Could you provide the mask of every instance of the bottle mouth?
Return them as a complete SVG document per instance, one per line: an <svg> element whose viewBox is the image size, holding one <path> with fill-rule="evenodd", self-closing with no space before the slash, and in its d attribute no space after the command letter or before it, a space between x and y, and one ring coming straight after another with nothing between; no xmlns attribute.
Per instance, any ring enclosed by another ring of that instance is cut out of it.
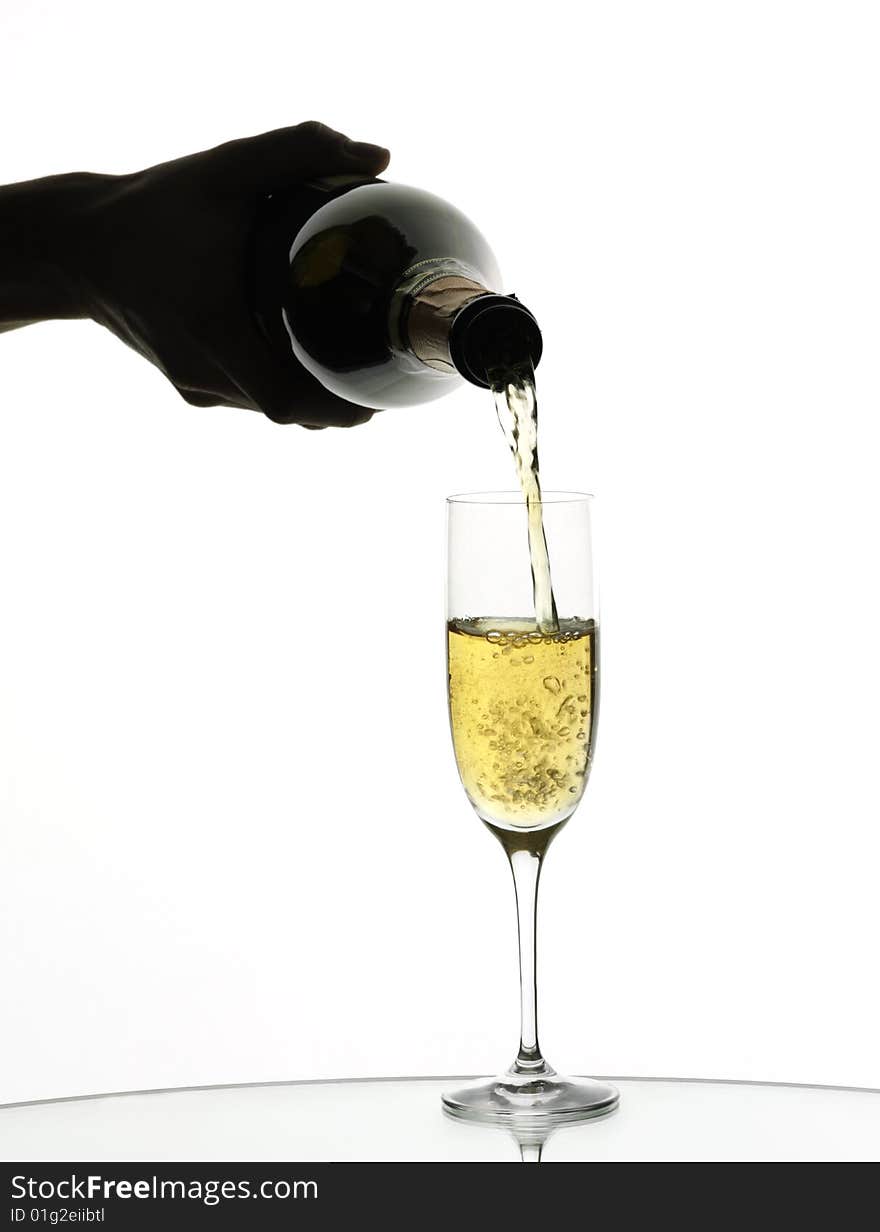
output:
<svg viewBox="0 0 880 1232"><path fill-rule="evenodd" d="M542 335L534 315L512 295L485 294L467 302L454 318L449 336L449 353L455 368L469 382L482 388L491 388L493 374L516 369L528 363L537 368L543 349Z"/></svg>

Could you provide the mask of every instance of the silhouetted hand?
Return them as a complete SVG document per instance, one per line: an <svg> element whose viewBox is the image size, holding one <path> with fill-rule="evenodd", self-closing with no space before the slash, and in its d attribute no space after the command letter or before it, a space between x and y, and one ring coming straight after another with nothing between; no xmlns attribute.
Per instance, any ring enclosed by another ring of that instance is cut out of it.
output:
<svg viewBox="0 0 880 1232"><path fill-rule="evenodd" d="M367 421L372 413L334 396L300 365L281 365L255 326L246 297L246 257L256 209L264 196L319 176L349 173L378 176L388 164L389 152L377 146L354 143L331 128L312 122L227 144L123 176L66 175L0 189L0 254L4 236L17 255L11 283L0 287L0 329L51 316L90 316L160 368L187 402L198 406L227 405L259 410L278 423L299 423L306 427L347 426ZM28 285L28 255L44 284L37 290Z"/></svg>

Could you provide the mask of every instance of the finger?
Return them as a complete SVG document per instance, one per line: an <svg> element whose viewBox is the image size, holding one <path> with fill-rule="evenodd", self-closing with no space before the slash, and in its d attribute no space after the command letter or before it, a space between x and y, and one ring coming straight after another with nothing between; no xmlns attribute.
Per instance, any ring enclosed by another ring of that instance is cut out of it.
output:
<svg viewBox="0 0 880 1232"><path fill-rule="evenodd" d="M287 372L282 372L282 379L276 384L267 373L254 397L255 383L252 378L246 382L248 395L270 420L279 424L296 424L311 428L340 427L353 427L369 421L374 411L340 398L326 389L319 381L304 370L299 370L294 383Z"/></svg>
<svg viewBox="0 0 880 1232"><path fill-rule="evenodd" d="M214 361L222 370L227 383L231 383L239 390L244 401L279 424L297 423L306 426L335 426L348 427L368 421L373 412L339 397L328 390L291 356L286 363L280 362L249 320L244 320L238 330L225 334L221 347L214 349L222 355L222 364L216 356Z"/></svg>
<svg viewBox="0 0 880 1232"><path fill-rule="evenodd" d="M176 391L184 401L190 405L198 407L227 406L243 409L253 409L243 398L237 389L234 395L227 391L219 392L192 388L170 381Z"/></svg>
<svg viewBox="0 0 880 1232"><path fill-rule="evenodd" d="M212 177L218 184L246 192L270 192L310 177L351 172L372 176L380 174L387 167L390 157L388 150L376 145L354 142L343 134L317 122L313 121L298 125L227 143L207 152Z"/></svg>
<svg viewBox="0 0 880 1232"><path fill-rule="evenodd" d="M303 371L297 382L296 405L292 411L280 409L280 413L266 410L267 417L280 424L296 423L305 428L318 429L329 427L349 428L368 422L376 412L338 397L330 392L308 373Z"/></svg>
<svg viewBox="0 0 880 1232"><path fill-rule="evenodd" d="M216 406L221 404L219 398L215 395L187 389L175 385L177 391L183 399L190 405L200 407Z"/></svg>

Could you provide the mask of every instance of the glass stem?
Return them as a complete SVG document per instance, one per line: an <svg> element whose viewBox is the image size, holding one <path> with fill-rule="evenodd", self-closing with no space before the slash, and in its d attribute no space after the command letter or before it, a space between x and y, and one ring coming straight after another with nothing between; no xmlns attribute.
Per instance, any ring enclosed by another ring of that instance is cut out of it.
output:
<svg viewBox="0 0 880 1232"><path fill-rule="evenodd" d="M521 1027L519 1053L512 1067L513 1074L537 1074L551 1072L542 1057L538 1040L537 1023L536 932L537 890L544 852L522 849L508 852L515 887L518 923L521 1006Z"/></svg>

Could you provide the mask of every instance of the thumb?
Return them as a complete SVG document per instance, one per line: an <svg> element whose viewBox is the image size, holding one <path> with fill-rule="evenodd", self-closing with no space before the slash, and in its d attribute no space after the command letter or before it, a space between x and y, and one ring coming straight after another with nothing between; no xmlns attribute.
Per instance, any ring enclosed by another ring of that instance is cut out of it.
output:
<svg viewBox="0 0 880 1232"><path fill-rule="evenodd" d="M315 176L351 173L378 175L387 167L390 157L388 150L377 145L354 142L343 134L314 120L292 127L274 130L257 136L226 143L208 152L212 178L218 186L252 192L270 192Z"/></svg>

